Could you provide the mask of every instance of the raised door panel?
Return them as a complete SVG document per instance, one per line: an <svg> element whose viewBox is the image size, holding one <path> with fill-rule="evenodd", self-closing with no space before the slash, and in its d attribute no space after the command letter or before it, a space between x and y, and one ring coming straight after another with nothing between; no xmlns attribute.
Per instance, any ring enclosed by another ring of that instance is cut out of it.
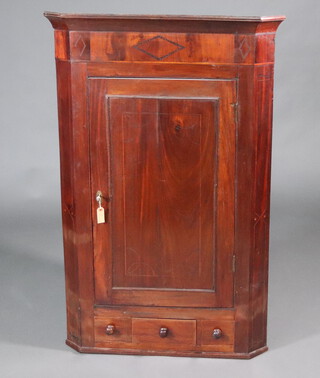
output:
<svg viewBox="0 0 320 378"><path fill-rule="evenodd" d="M198 100L120 97L107 99L110 118L111 170L113 218L112 225L113 275L113 287L117 289L134 287L138 288L173 289L199 289L214 290L214 266L215 254L214 241L215 227L213 214L214 210L216 145L215 100Z"/></svg>
<svg viewBox="0 0 320 378"><path fill-rule="evenodd" d="M114 304L207 307L232 306L232 293L233 281L232 264L234 229L234 139L235 129L233 107L235 98L234 83L229 81L196 80L90 79L90 105L91 161L93 198L98 189L103 193L107 219L105 224L98 224L93 218L94 230L96 300L98 304ZM97 206L93 202L93 215Z"/></svg>

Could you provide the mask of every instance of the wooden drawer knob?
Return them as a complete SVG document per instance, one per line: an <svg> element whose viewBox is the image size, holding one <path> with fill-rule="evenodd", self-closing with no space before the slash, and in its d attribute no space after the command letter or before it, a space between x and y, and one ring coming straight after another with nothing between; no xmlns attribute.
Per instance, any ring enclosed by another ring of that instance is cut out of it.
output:
<svg viewBox="0 0 320 378"><path fill-rule="evenodd" d="M222 330L219 328L217 328L213 330L212 335L215 339L218 339L222 337Z"/></svg>
<svg viewBox="0 0 320 378"><path fill-rule="evenodd" d="M112 324L108 324L105 330L105 331L107 335L113 335L115 330L115 326Z"/></svg>
<svg viewBox="0 0 320 378"><path fill-rule="evenodd" d="M159 331L159 335L162 339L163 338L167 337L168 333L168 328L164 327L161 327Z"/></svg>

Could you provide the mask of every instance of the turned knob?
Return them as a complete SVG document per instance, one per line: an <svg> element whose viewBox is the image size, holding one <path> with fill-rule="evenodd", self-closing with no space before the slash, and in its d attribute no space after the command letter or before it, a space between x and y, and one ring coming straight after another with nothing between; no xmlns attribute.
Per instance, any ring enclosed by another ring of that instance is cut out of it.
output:
<svg viewBox="0 0 320 378"><path fill-rule="evenodd" d="M167 337L168 333L168 328L164 327L161 327L159 331L159 336L162 338Z"/></svg>
<svg viewBox="0 0 320 378"><path fill-rule="evenodd" d="M114 334L115 328L116 327L112 324L108 324L105 330L105 331L107 335L110 335Z"/></svg>
<svg viewBox="0 0 320 378"><path fill-rule="evenodd" d="M219 328L217 328L213 330L212 335L215 339L217 339L221 338L222 334L222 330Z"/></svg>

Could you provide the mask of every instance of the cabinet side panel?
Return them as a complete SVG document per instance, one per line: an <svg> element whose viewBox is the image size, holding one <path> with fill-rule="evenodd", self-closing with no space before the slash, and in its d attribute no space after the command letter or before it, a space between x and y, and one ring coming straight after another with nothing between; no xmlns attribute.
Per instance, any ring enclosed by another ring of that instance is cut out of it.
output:
<svg viewBox="0 0 320 378"><path fill-rule="evenodd" d="M255 46L255 62L257 63L261 63L274 62L275 40L275 34L271 33L267 33L269 34L260 34L256 35Z"/></svg>
<svg viewBox="0 0 320 378"><path fill-rule="evenodd" d="M67 318L67 338L72 341L78 344L80 343L79 298L78 275L78 265L77 252L75 246L74 202L72 172L73 171L72 126L71 98L70 63L66 61L60 61L58 60L56 64L57 74L58 106L59 127L60 151L61 198L63 231L65 274L66 296Z"/></svg>
<svg viewBox="0 0 320 378"><path fill-rule="evenodd" d="M59 30L55 30L54 34L55 36L55 55L56 59L63 60L68 60L70 56L69 47L69 34L67 31Z"/></svg>
<svg viewBox="0 0 320 378"><path fill-rule="evenodd" d="M75 225L76 235L75 240L78 259L79 292L81 315L81 341L83 346L92 346L94 343L93 318L94 289L93 280L93 258L92 235L91 204L90 169L89 158L89 133L87 121L87 75L85 63L72 63L71 68L72 113L73 125L73 146L74 162L73 179L75 210Z"/></svg>
<svg viewBox="0 0 320 378"><path fill-rule="evenodd" d="M255 147L255 188L253 218L253 241L251 259L250 290L251 316L251 351L266 345L267 298L268 272L268 251L269 229L270 174L271 158L272 107L273 87L273 65L255 67L255 124L257 129Z"/></svg>
<svg viewBox="0 0 320 378"><path fill-rule="evenodd" d="M273 64L260 65L262 66L239 67L239 124L237 136L237 172L236 181L237 185L236 202L236 264L235 287L236 320L235 335L235 351L247 353L265 346L266 342L268 263L269 217L270 181L271 139L272 113L273 79Z"/></svg>
<svg viewBox="0 0 320 378"><path fill-rule="evenodd" d="M235 300L236 314L235 318L236 322L235 327L235 352L247 353L249 348L249 291L250 253L252 234L251 227L252 208L254 192L253 190L254 162L254 111L254 94L253 90L254 70L254 66L239 66L238 111L238 122L236 150L236 200L235 223L236 230L235 237L236 273L235 274Z"/></svg>

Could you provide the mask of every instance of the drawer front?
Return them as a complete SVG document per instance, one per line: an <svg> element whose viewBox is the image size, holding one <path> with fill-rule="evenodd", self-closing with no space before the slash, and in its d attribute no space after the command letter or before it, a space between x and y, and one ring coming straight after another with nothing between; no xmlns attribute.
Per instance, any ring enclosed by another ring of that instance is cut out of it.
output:
<svg viewBox="0 0 320 378"><path fill-rule="evenodd" d="M137 318L132 320L132 341L136 344L143 344L158 349L164 349L172 347L176 349L192 349L196 344L196 320L186 320L164 319L139 319Z"/></svg>
<svg viewBox="0 0 320 378"><path fill-rule="evenodd" d="M230 352L234 351L234 320L217 320L152 318L125 318L114 316L95 316L95 343L97 347L114 348L120 348L158 350L197 351Z"/></svg>
<svg viewBox="0 0 320 378"><path fill-rule="evenodd" d="M204 347L210 347L207 349L214 350L221 350L225 346L230 346L227 349L233 348L234 340L234 322L228 321L223 321L215 320L217 321L207 320L199 320L197 323L197 342L199 346Z"/></svg>
<svg viewBox="0 0 320 378"><path fill-rule="evenodd" d="M130 343L132 338L132 322L130 318L123 318L109 317L111 318L103 317L95 317L95 343L107 343L111 342L112 343L123 342Z"/></svg>

